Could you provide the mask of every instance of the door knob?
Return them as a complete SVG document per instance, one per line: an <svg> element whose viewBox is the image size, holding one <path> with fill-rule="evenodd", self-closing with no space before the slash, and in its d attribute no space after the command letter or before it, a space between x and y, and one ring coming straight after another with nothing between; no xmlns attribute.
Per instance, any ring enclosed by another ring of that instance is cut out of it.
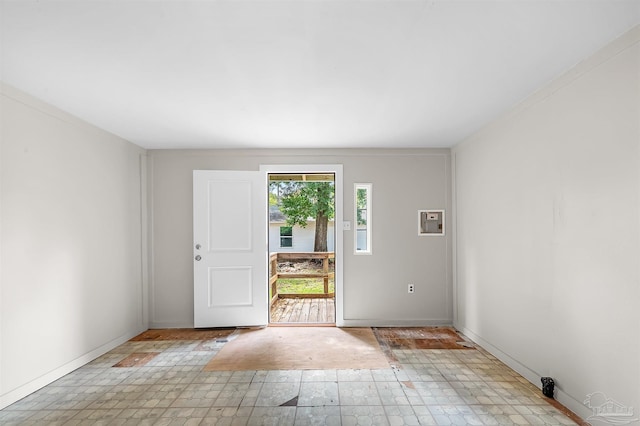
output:
<svg viewBox="0 0 640 426"><path fill-rule="evenodd" d="M200 244L196 244L195 247L198 251L201 247L201 245Z"/></svg>
<svg viewBox="0 0 640 426"><path fill-rule="evenodd" d="M198 261L202 260L201 259L201 257L202 256L199 255L195 256L195 260Z"/></svg>

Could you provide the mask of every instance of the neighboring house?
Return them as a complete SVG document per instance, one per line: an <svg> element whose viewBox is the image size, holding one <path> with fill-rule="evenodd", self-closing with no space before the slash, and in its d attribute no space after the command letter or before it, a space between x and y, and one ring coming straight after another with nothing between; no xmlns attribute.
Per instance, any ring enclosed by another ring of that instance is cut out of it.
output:
<svg viewBox="0 0 640 426"><path fill-rule="evenodd" d="M286 216L279 210L277 206L269 206L269 252L314 252L315 219L309 219L305 228L298 225L292 226L288 226L286 222ZM328 251L334 251L334 220L330 219L328 224L327 239L327 247Z"/></svg>

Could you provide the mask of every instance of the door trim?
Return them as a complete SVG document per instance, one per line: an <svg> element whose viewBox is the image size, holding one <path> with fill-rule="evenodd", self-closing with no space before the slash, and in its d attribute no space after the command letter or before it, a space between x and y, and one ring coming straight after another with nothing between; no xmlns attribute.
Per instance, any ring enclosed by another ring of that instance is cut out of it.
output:
<svg viewBox="0 0 640 426"><path fill-rule="evenodd" d="M334 243L335 261L335 311L336 327L344 326L343 301L343 266L344 264L343 251L343 164L314 164L310 165L298 164L272 165L268 165L260 165L260 171L265 173L265 179L267 174L288 173L333 173L335 177L335 215L334 219L335 239Z"/></svg>

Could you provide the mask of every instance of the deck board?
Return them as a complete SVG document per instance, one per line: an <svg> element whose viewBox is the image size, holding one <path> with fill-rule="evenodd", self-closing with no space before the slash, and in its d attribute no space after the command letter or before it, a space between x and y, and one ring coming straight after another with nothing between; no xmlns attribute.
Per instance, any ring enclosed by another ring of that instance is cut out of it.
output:
<svg viewBox="0 0 640 426"><path fill-rule="evenodd" d="M271 323L335 323L335 304L333 298L280 298L271 306Z"/></svg>

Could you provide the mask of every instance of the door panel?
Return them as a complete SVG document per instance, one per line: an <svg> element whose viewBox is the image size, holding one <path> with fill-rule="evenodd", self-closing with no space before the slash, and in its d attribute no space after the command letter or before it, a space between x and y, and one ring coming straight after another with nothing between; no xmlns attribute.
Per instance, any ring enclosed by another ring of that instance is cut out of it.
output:
<svg viewBox="0 0 640 426"><path fill-rule="evenodd" d="M248 226L252 221L253 208L252 203L252 181L245 181L209 180L207 190L210 203L208 207L209 213L207 218L209 233L208 243L210 251L231 252L238 250L252 251L252 226Z"/></svg>
<svg viewBox="0 0 640 426"><path fill-rule="evenodd" d="M266 175L261 172L227 171L197 171L194 174L194 323L195 328L266 325L268 321L267 268L268 255L267 248L267 234Z"/></svg>
<svg viewBox="0 0 640 426"><path fill-rule="evenodd" d="M209 306L214 307L251 306L253 302L252 297L252 271L250 267L211 267L209 270L208 290ZM234 282L233 286L227 285Z"/></svg>

